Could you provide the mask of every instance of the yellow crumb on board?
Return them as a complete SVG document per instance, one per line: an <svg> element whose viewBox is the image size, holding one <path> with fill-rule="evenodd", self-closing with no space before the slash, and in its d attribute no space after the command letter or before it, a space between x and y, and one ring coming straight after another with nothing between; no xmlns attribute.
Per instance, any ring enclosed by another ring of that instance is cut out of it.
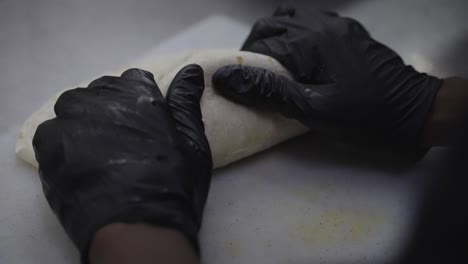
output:
<svg viewBox="0 0 468 264"><path fill-rule="evenodd" d="M310 222L305 222L305 219L295 225L291 234L300 238L305 244L312 245L326 245L342 243L357 242L364 241L372 237L373 234L378 230L378 226L382 223L382 219L377 215L366 212L358 212L346 209L336 209L338 210L327 211L321 214L320 216L310 220Z"/></svg>

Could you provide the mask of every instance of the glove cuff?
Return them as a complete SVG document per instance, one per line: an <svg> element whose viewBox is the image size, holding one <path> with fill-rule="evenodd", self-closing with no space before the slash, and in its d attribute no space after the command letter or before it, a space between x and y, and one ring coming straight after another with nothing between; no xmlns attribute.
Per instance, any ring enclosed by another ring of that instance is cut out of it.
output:
<svg viewBox="0 0 468 264"><path fill-rule="evenodd" d="M199 225L195 221L191 221L192 217L187 214L187 208L181 208L180 205L173 203L158 203L153 202L136 205L118 206L119 210L111 212L107 212L98 220L94 217L92 223L76 222L72 220L68 225L66 231L71 239L79 249L81 258L81 263L85 264L89 263L89 252L92 240L96 232L101 228L112 223L143 223L175 229L181 232L189 241L195 250L196 253L199 257L200 253L198 238ZM85 219L82 217L74 218L74 214L70 214L70 219ZM76 212L75 215L82 215L84 212ZM105 207L100 208L112 208L113 206L109 205Z"/></svg>
<svg viewBox="0 0 468 264"><path fill-rule="evenodd" d="M420 146L422 142L422 134L437 94L442 84L442 80L424 73L420 73L410 66L406 66L394 80L398 80L398 83L392 84L392 87L400 87L396 90L401 91L388 100L390 104L395 103L391 108L396 110L393 117L389 120L395 120L392 125L389 131L393 131L391 137L393 142L402 145L413 145Z"/></svg>

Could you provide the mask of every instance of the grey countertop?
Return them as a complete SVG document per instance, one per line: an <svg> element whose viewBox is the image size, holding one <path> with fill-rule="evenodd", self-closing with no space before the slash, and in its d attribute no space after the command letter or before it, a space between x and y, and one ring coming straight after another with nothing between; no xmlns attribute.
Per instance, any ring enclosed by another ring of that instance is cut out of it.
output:
<svg viewBox="0 0 468 264"><path fill-rule="evenodd" d="M78 263L76 253L45 202L35 172L14 158L14 139L21 123L53 93L70 85L94 77L102 72L122 66L159 45L161 53L175 47L190 48L194 38L187 38L187 34L202 34L204 43L222 43L229 47L241 42L249 27L257 17L270 13L278 1L149 1L106 1L0 0L0 187L0 263ZM371 150L357 148L317 139L310 135L292 141L216 172L206 212L206 216L201 237L206 263L385 263L397 252L404 238L425 175L438 160L442 150L435 149L416 167L403 169L398 162ZM468 76L468 2L463 0L441 1L351 1L302 1L321 9L331 8L360 20L376 38L393 48L418 69L440 76L459 75ZM193 24L213 14L222 14L231 18L221 17L207 24ZM224 42L211 38L208 29L226 37ZM223 27L235 33L223 32Z"/></svg>

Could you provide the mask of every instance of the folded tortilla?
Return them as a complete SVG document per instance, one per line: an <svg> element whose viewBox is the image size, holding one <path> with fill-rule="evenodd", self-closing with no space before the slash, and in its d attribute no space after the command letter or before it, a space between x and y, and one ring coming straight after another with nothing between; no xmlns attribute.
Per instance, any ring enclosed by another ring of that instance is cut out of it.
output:
<svg viewBox="0 0 468 264"><path fill-rule="evenodd" d="M232 64L241 64L265 68L288 78L292 78L289 72L273 58L259 54L234 50L199 50L179 54L160 59L142 60L129 65L124 69L136 67L152 72L163 95L167 92L168 87L176 73L185 65L193 63L200 65L204 69L205 79L205 90L201 102L202 113L207 137L211 147L214 167L220 167L266 149L292 137L299 135L308 130L297 121L283 117L279 114L257 110L240 105L225 99L214 90L211 82L213 73L222 66ZM38 125L47 120L55 117L54 106L57 99L66 89L51 97L42 107L31 115L22 126L16 146L16 152L19 157L28 163L36 167L38 166L32 145L32 140ZM125 69L110 74L119 76ZM89 82L85 82L78 87L86 87Z"/></svg>

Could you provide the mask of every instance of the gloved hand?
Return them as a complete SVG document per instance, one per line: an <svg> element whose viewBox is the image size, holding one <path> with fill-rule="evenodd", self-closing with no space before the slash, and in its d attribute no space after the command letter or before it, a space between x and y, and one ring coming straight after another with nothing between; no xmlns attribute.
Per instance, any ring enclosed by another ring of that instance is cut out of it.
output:
<svg viewBox="0 0 468 264"><path fill-rule="evenodd" d="M56 118L44 122L37 129L33 142L44 192L49 203L69 236L81 252L83 262L87 262L90 241L97 230L107 224L118 222L132 223L136 222L153 224L176 229L182 232L198 251L197 235L199 230L211 179L212 163L211 152L204 130L199 102L204 90L203 70L197 65L188 65L177 74L164 99L151 73L138 69L127 70L119 77L104 76L90 83L88 88L78 88L67 91L60 96L55 106Z"/></svg>
<svg viewBox="0 0 468 264"><path fill-rule="evenodd" d="M213 76L214 84L222 94L239 103L259 107L263 106L279 112L288 117L295 118L312 129L343 138L355 140L374 140L382 143L417 144L421 138L421 132L435 96L442 82L437 78L418 72L410 66L405 65L403 61L394 51L373 39L360 23L352 19L341 17L334 13L299 10L288 7L279 7L272 17L259 20L254 26L242 49L267 55L276 59L292 73L296 81L289 80L263 69L245 66L231 65L220 68Z"/></svg>

